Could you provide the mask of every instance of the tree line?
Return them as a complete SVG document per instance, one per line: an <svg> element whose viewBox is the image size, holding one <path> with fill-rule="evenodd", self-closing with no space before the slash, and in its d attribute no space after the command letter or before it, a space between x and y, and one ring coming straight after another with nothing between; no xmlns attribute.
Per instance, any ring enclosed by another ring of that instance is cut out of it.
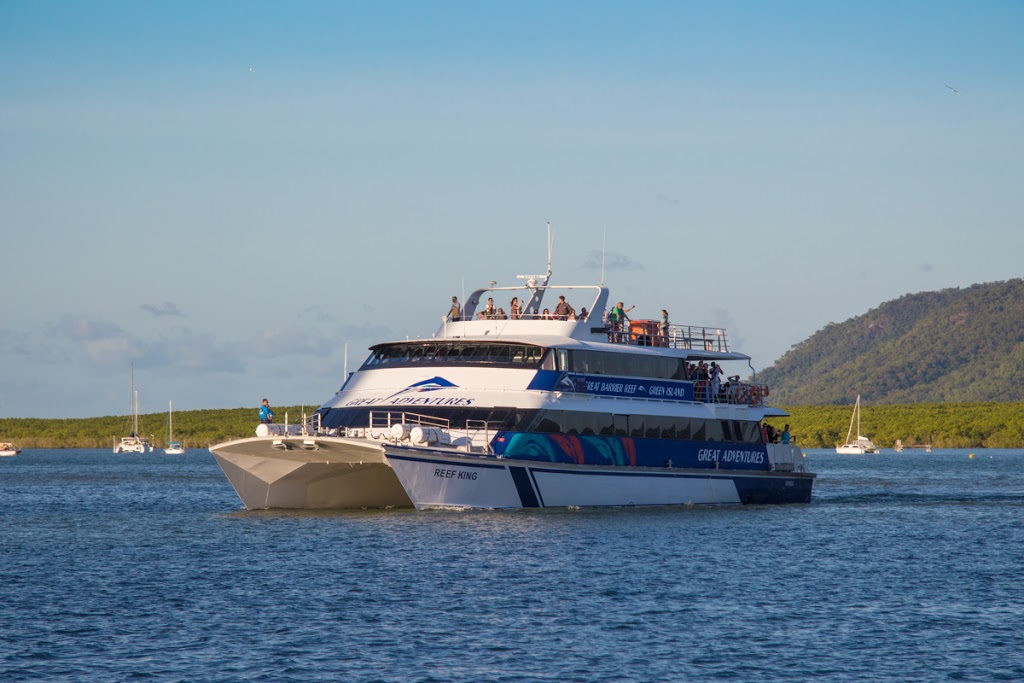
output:
<svg viewBox="0 0 1024 683"><path fill-rule="evenodd" d="M898 438L905 444L930 444L937 448L1024 448L1024 403L927 403L900 405L862 405L861 432L881 447L890 448ZM7 418L0 425L0 440L13 442L20 448L108 448L130 432L130 418L121 415L91 418L69 419ZM258 422L257 411L251 408L182 411L174 413L173 436L188 448L205 448L220 442L253 436ZM765 420L780 430L786 423L800 445L806 448L829 448L845 441L853 406L788 406L789 417ZM162 448L168 444L166 413L140 415L140 435L151 439L155 447ZM306 405L275 408L276 422L300 423L303 413L310 414L317 408Z"/></svg>

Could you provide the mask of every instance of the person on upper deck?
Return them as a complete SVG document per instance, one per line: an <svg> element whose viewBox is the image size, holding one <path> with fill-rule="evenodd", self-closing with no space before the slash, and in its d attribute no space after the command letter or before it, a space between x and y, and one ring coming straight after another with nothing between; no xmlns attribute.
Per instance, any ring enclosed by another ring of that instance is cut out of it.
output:
<svg viewBox="0 0 1024 683"><path fill-rule="evenodd" d="M449 311L446 317L447 321L455 322L459 320L461 315L461 307L456 296L452 296L452 303Z"/></svg>
<svg viewBox="0 0 1024 683"><path fill-rule="evenodd" d="M718 395L721 384L721 378L723 374L722 367L715 362L713 360L710 365L709 372L710 388L712 401L718 401Z"/></svg>
<svg viewBox="0 0 1024 683"><path fill-rule="evenodd" d="M785 424L781 437L781 444L789 444L791 441L791 435L789 430L790 428L789 424Z"/></svg>
<svg viewBox="0 0 1024 683"><path fill-rule="evenodd" d="M508 319L508 317L502 308L498 308L496 313L494 317L496 318L494 319L499 319L503 320Z"/></svg>
<svg viewBox="0 0 1024 683"><path fill-rule="evenodd" d="M509 312L510 318L514 320L522 318L522 310L520 305L518 301L518 297L513 297L510 303L510 310Z"/></svg>
<svg viewBox="0 0 1024 683"><path fill-rule="evenodd" d="M632 306L628 309L623 309L624 303L620 301L611 309L608 317L612 333L612 341L623 341L624 337L619 333L626 329L626 324L630 319L627 315L628 310L629 311L636 307Z"/></svg>
<svg viewBox="0 0 1024 683"><path fill-rule="evenodd" d="M659 331L661 338L661 346L668 346L669 332L669 318L666 308L661 310L662 315L659 327Z"/></svg>
<svg viewBox="0 0 1024 683"><path fill-rule="evenodd" d="M565 300L564 295L559 295L559 302L556 307L555 312L555 317L560 320L567 320L574 312L573 308Z"/></svg>
<svg viewBox="0 0 1024 683"><path fill-rule="evenodd" d="M484 319L493 319L496 313L496 310L494 305L493 298L488 298L488 302L484 310Z"/></svg>
<svg viewBox="0 0 1024 683"><path fill-rule="evenodd" d="M581 307L579 314L577 315L577 319L581 321L587 320L588 316L588 312L586 307Z"/></svg>
<svg viewBox="0 0 1024 683"><path fill-rule="evenodd" d="M548 308L544 308L541 317L541 319L545 320L549 320L553 319Z"/></svg>

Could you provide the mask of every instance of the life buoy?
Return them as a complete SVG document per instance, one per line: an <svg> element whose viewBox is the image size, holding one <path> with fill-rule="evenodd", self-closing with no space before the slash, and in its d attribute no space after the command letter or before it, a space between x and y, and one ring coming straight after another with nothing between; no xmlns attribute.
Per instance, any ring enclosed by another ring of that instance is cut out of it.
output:
<svg viewBox="0 0 1024 683"><path fill-rule="evenodd" d="M757 405L760 401L760 388L755 386L750 388L750 405Z"/></svg>
<svg viewBox="0 0 1024 683"><path fill-rule="evenodd" d="M769 396L769 389L766 385L763 389L763 396L765 397Z"/></svg>

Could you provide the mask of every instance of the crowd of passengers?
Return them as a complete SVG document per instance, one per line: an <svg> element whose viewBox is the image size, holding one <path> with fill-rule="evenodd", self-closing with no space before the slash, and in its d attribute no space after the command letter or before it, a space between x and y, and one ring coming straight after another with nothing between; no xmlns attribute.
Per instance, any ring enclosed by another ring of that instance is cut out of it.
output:
<svg viewBox="0 0 1024 683"><path fill-rule="evenodd" d="M762 423L761 428L762 436L765 443L788 444L795 442L790 433L790 425L786 423L782 431L777 430L771 425L766 423Z"/></svg>
<svg viewBox="0 0 1024 683"><path fill-rule="evenodd" d="M590 316L585 306L577 312L565 299L565 295L561 295L553 313L548 307L541 312L536 311L524 313L518 297L513 297L510 302L508 311L501 307L496 307L493 298L488 298L485 308L476 314L476 320L511 320L526 319L586 321ZM635 306L625 308L623 302L619 301L615 306L603 313L602 319L611 341L622 340L623 333L628 331L629 313ZM445 320L455 322L462 319L461 307L457 296L452 296L451 306ZM669 331L668 311L663 309L659 329L660 336L667 340Z"/></svg>
<svg viewBox="0 0 1024 683"><path fill-rule="evenodd" d="M517 296L512 298L507 313L504 308L495 306L493 298L488 298L487 303L483 310L476 314L476 320L509 320L529 319L552 320L587 320L589 316L587 309L583 306L578 313L566 300L564 296L559 296L559 301L553 313L548 308L544 308L542 312L533 311L524 313ZM455 322L462 319L461 308L457 297L453 295L450 310L446 317L446 321Z"/></svg>

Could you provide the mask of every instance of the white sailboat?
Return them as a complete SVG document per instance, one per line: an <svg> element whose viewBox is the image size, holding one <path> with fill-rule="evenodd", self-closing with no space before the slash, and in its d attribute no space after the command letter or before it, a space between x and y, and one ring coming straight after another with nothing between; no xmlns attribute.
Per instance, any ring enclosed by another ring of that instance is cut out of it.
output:
<svg viewBox="0 0 1024 683"><path fill-rule="evenodd" d="M172 402L169 400L168 431L168 446L164 449L164 453L168 455L178 455L186 453L182 443L173 440L172 423Z"/></svg>
<svg viewBox="0 0 1024 683"><path fill-rule="evenodd" d="M12 456L16 455L21 451L11 442L4 442L0 441L0 457L5 456ZM0 419L0 424L6 425L4 420ZM2 405L0 405L0 414L2 414ZM5 428L3 431L7 431Z"/></svg>
<svg viewBox="0 0 1024 683"><path fill-rule="evenodd" d="M138 435L138 395L134 388L134 371L132 366L131 374L132 416L132 427L130 435L121 438L120 443L115 444L113 448L113 453L145 453L152 452L153 448L148 439Z"/></svg>
<svg viewBox="0 0 1024 683"><path fill-rule="evenodd" d="M836 452L840 454L864 454L879 453L879 448L867 437L860 434L860 395L858 394L856 400L846 441L843 445L836 445ZM851 440L854 426L854 422L856 422L857 434L856 438Z"/></svg>

